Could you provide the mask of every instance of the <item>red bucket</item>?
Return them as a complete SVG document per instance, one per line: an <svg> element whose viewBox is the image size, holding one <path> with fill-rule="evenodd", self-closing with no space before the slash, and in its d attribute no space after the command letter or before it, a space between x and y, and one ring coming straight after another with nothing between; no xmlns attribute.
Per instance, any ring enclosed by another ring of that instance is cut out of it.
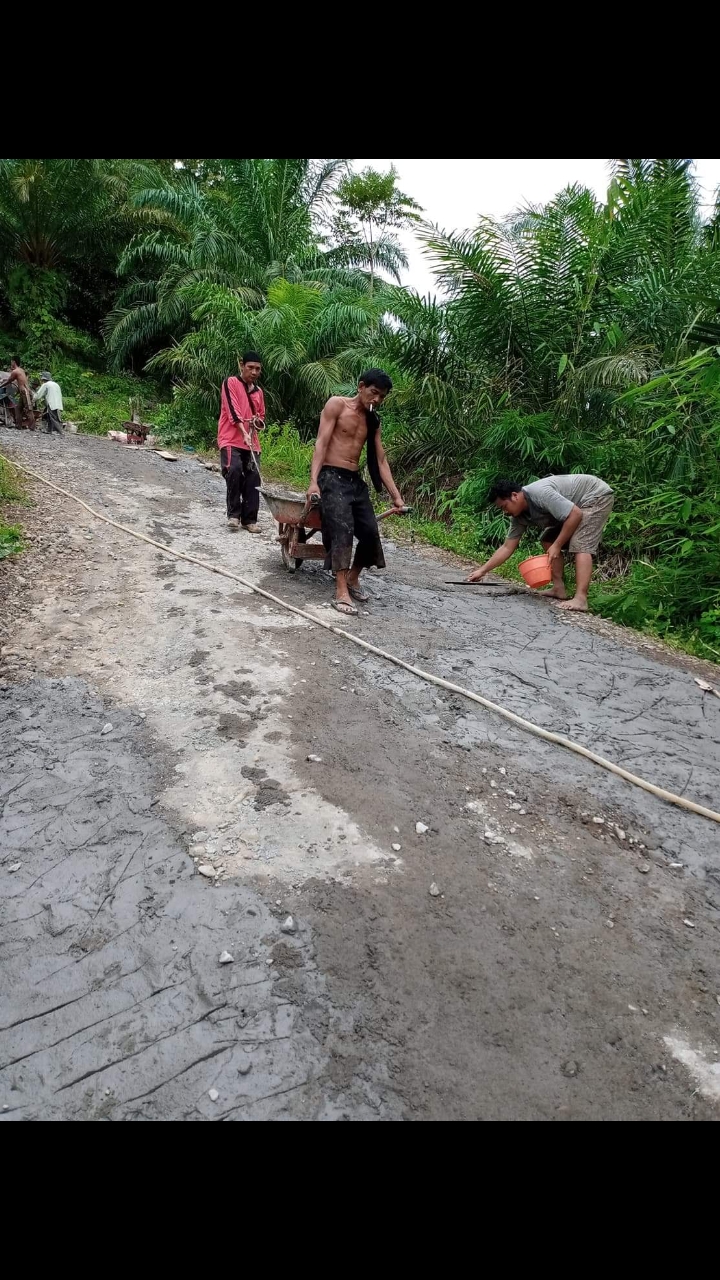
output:
<svg viewBox="0 0 720 1280"><path fill-rule="evenodd" d="M548 554L543 554L528 558L519 564L519 570L524 580L529 587L536 588L547 586L552 582L552 576Z"/></svg>

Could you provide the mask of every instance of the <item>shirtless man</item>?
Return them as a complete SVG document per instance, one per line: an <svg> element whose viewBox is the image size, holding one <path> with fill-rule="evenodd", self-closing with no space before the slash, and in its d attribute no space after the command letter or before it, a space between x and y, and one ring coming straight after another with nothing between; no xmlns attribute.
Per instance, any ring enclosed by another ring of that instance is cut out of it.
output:
<svg viewBox="0 0 720 1280"><path fill-rule="evenodd" d="M370 369L361 375L356 397L333 396L326 404L322 413L312 461L308 496L319 496L322 501L322 524L323 540L336 580L336 592L333 607L342 614L354 616L359 612L352 602L366 603L369 597L358 588L361 569L371 566L386 567L376 519L367 486L359 474L359 460L363 445L367 442L367 461L371 477L378 492L384 484L398 512L404 510L404 502L394 481L380 438L380 421L375 410L385 399L392 387L391 378L380 369ZM351 568L353 536L359 540Z"/></svg>
<svg viewBox="0 0 720 1280"><path fill-rule="evenodd" d="M35 420L32 394L27 375L14 356L10 363L10 373L7 383L8 387L11 382L15 382L19 395L20 403L15 408L16 423L19 429L22 425L22 415L24 409L28 428L34 430L36 425Z"/></svg>

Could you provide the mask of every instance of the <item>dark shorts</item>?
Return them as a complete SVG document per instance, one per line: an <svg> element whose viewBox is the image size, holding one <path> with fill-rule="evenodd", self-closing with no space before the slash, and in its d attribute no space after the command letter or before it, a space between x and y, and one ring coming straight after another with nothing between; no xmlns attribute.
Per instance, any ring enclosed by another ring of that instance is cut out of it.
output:
<svg viewBox="0 0 720 1280"><path fill-rule="evenodd" d="M357 471L326 465L320 472L318 480L322 501L322 536L327 555L326 565L334 572L349 570L351 564L353 537L358 540L353 566L360 569L372 566L384 568L385 562L376 519L367 486Z"/></svg>

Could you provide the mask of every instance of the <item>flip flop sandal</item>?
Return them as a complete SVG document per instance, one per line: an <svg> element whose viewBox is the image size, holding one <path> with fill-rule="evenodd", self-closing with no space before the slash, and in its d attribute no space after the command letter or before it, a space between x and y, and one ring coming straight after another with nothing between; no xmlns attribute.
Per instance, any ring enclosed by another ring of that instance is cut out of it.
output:
<svg viewBox="0 0 720 1280"><path fill-rule="evenodd" d="M348 585L348 592L352 599L362 604L366 603L370 600L370 596L355 588Z"/></svg>
<svg viewBox="0 0 720 1280"><path fill-rule="evenodd" d="M331 602L332 606L336 611L345 616L358 616L358 610L351 605L343 601L334 600Z"/></svg>

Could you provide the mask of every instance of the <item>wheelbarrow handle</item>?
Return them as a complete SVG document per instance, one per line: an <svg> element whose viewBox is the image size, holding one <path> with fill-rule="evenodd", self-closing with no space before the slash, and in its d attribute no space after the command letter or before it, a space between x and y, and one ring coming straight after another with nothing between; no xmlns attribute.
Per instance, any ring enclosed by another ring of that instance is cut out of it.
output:
<svg viewBox="0 0 720 1280"><path fill-rule="evenodd" d="M377 515L378 521L396 515L407 515L412 511L412 507L407 505L401 508L392 507ZM300 519L300 524L304 521L311 510L319 505L321 500L318 495L313 494L307 500Z"/></svg>
<svg viewBox="0 0 720 1280"><path fill-rule="evenodd" d="M412 507L407 505L401 508L397 508L393 507L381 513L379 513L377 517L378 521L396 515L407 515L412 511Z"/></svg>
<svg viewBox="0 0 720 1280"><path fill-rule="evenodd" d="M300 525L304 522L311 510L319 506L321 501L319 495L313 494L308 497L299 520Z"/></svg>

